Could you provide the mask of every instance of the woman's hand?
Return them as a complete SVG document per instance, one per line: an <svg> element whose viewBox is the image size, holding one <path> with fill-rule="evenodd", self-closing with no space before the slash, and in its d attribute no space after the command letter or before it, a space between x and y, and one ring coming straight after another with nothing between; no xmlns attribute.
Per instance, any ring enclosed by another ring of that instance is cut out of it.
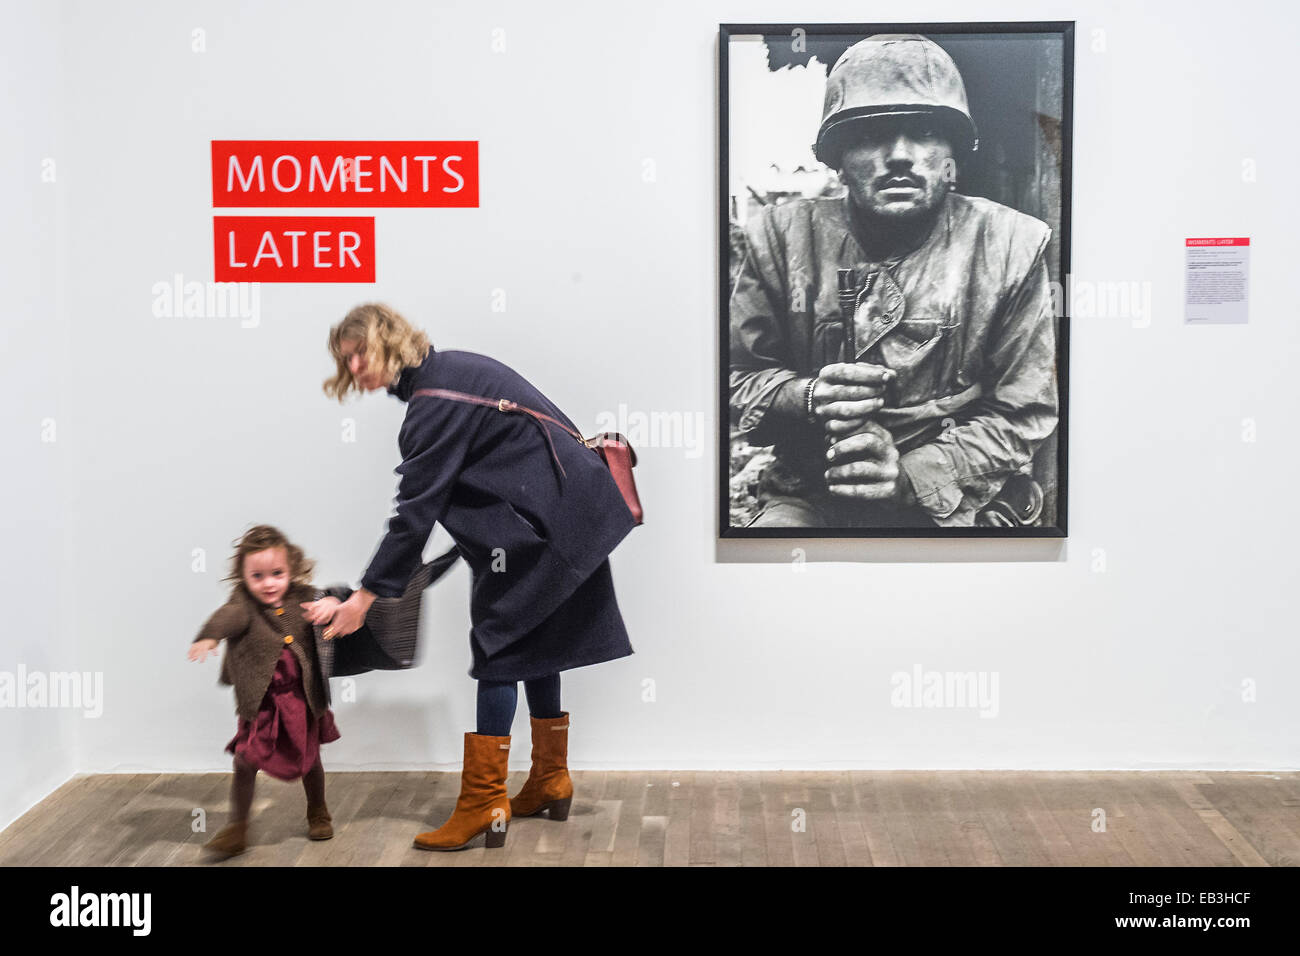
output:
<svg viewBox="0 0 1300 956"><path fill-rule="evenodd" d="M335 610L341 603L338 599L331 596L326 596L317 601L309 602L300 602L300 606L303 610L305 619L312 624L318 624L328 622L333 615Z"/></svg>
<svg viewBox="0 0 1300 956"><path fill-rule="evenodd" d="M188 659L192 661L204 661L209 654L214 654L218 646L218 641L210 639L203 639L192 643L188 653Z"/></svg>
<svg viewBox="0 0 1300 956"><path fill-rule="evenodd" d="M362 589L357 591L334 610L328 625L323 632L323 638L330 639L353 633L361 627L374 596Z"/></svg>

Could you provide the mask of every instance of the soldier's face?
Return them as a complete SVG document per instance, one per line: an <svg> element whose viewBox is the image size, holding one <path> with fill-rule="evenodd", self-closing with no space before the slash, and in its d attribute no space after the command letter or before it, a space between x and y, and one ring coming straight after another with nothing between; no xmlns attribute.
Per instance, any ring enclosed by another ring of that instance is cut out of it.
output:
<svg viewBox="0 0 1300 956"><path fill-rule="evenodd" d="M859 123L856 137L844 150L840 174L853 200L863 213L887 219L908 220L925 216L940 204L955 177L956 168L951 145L940 129L931 120L923 117L879 117Z"/></svg>

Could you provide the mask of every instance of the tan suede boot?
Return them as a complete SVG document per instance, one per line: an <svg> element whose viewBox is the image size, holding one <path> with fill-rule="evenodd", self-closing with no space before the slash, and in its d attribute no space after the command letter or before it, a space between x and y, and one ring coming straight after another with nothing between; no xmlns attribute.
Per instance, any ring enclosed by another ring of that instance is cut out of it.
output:
<svg viewBox="0 0 1300 956"><path fill-rule="evenodd" d="M567 768L567 746L569 714L566 710L557 718L536 719L530 717L532 732L532 763L529 776L522 789L510 802L512 816L527 817L546 811L552 820L562 821L567 819L572 800L573 788Z"/></svg>
<svg viewBox="0 0 1300 956"><path fill-rule="evenodd" d="M332 819L325 804L315 807L308 806L307 819L309 825L308 836L310 840L327 840L333 838Z"/></svg>
<svg viewBox="0 0 1300 956"><path fill-rule="evenodd" d="M485 832L487 848L503 847L510 817L510 805L506 785L510 740L510 736L490 736L466 733L460 794L453 814L441 828L415 836L414 847L431 850L453 850L466 848L469 842Z"/></svg>
<svg viewBox="0 0 1300 956"><path fill-rule="evenodd" d="M241 854L247 849L247 820L229 822L203 846L208 850L222 857L230 857Z"/></svg>

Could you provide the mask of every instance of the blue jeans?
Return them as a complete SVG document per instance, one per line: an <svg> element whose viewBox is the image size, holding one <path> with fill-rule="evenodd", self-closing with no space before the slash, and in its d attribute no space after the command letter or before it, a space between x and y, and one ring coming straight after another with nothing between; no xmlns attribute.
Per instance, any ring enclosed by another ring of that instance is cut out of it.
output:
<svg viewBox="0 0 1300 956"><path fill-rule="evenodd" d="M497 681L479 680L477 688L477 734L491 736L509 736L517 705L517 683L513 681ZM553 718L561 716L560 697L560 675L556 674L523 682L530 715L535 718Z"/></svg>

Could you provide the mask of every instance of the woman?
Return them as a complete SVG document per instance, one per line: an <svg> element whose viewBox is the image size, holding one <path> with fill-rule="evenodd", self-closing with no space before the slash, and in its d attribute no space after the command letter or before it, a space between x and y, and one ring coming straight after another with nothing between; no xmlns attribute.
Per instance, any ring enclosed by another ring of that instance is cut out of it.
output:
<svg viewBox="0 0 1300 956"><path fill-rule="evenodd" d="M408 405L398 439L402 459L395 513L357 591L332 612L322 606L310 610L313 622L328 623L326 637L346 635L360 627L374 597L399 597L416 567L436 521L446 526L473 572L470 676L477 680L477 731L465 734L461 789L454 813L442 827L414 838L416 847L439 850L461 849L482 832L490 848L502 846L510 817L547 812L552 820L566 820L574 791L567 769L568 712L560 710L560 671L627 656L633 652L615 598L608 555L636 523L610 473L597 454L560 429L526 414L413 393L433 387L519 404L574 427L571 421L524 377L492 358L467 351L434 351L425 335L384 304L365 304L354 309L330 332L329 345L338 373L324 384L325 393L342 401L349 392L385 390ZM532 726L532 763L527 783L512 800L506 793L510 732L522 679Z"/></svg>

